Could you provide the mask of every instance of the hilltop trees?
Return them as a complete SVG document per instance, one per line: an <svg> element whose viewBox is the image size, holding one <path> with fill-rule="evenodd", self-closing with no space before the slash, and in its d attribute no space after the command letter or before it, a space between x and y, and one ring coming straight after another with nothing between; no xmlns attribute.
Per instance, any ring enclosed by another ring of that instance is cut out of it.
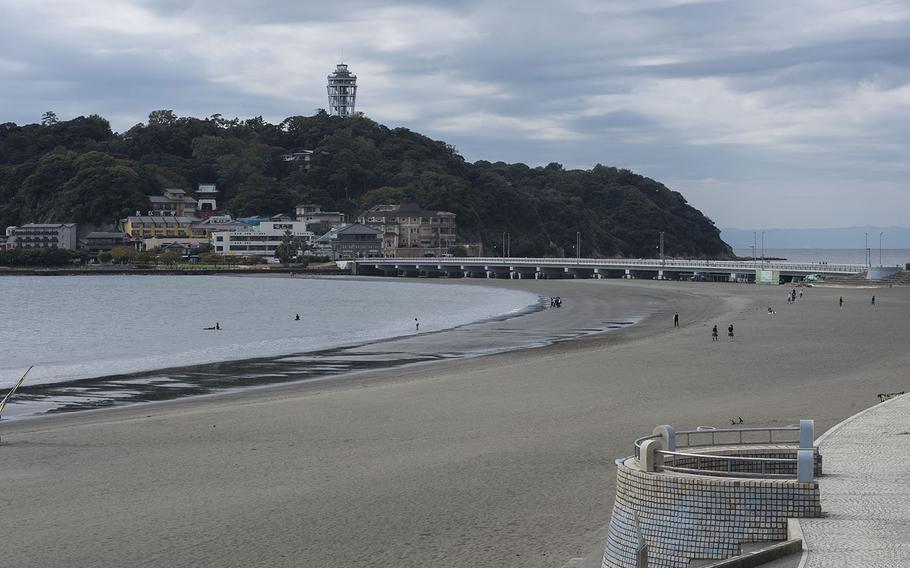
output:
<svg viewBox="0 0 910 568"><path fill-rule="evenodd" d="M312 202L353 216L377 203L415 201L424 208L448 210L457 213L458 233L465 242L482 241L489 248L509 231L513 255L572 255L576 232L581 232L584 256L652 256L660 230L666 233L667 255L724 257L732 254L714 225L680 195L657 182L622 169L599 165L590 170L568 170L556 163L542 167L481 161L469 164L451 146L402 128L389 129L362 116L343 119L320 112L314 115L290 117L276 125L257 117L243 121L215 115L203 119L177 116L171 109L150 112L148 121L115 135L106 120L96 115L60 122L50 110L37 125L0 124L0 226L38 221L78 221L110 226L130 212L146 209L146 195L159 193L168 186L193 190L198 183L218 183L220 203L236 215L289 213L297 202ZM285 161L281 156L300 148L314 151L307 168L302 161Z"/></svg>

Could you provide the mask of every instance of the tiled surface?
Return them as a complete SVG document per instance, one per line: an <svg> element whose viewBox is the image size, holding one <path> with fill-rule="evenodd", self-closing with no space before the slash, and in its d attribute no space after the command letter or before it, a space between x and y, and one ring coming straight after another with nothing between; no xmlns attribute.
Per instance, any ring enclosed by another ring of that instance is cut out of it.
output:
<svg viewBox="0 0 910 568"><path fill-rule="evenodd" d="M793 480L758 480L643 472L621 463L617 469L616 497L603 562L603 568L634 567L639 540L634 518L637 513L644 539L648 545L649 568L685 568L691 559L722 559L736 554L741 543L783 540L787 537L787 518L818 515L820 511L818 487L815 483L801 484Z"/></svg>
<svg viewBox="0 0 910 568"><path fill-rule="evenodd" d="M878 406L846 423L823 440L820 448L826 458L825 475L819 479L823 510L829 515L824 518L802 520L801 524L808 553L807 568L910 567L910 395L905 395Z"/></svg>

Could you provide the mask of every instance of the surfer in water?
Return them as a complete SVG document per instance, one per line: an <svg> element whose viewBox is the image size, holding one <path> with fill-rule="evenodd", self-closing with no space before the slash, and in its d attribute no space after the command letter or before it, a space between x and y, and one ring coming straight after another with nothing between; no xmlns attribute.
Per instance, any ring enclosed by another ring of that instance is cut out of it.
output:
<svg viewBox="0 0 910 568"><path fill-rule="evenodd" d="M301 317L300 319L299 312L295 317L295 321L300 321Z"/></svg>
<svg viewBox="0 0 910 568"><path fill-rule="evenodd" d="M202 329L207 330L221 330L220 325L217 321L215 325L215 326L204 328Z"/></svg>

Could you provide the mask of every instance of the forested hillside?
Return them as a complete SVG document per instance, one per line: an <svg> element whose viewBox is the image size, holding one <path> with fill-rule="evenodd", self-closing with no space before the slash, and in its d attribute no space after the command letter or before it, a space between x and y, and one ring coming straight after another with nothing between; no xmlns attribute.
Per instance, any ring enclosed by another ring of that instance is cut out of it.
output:
<svg viewBox="0 0 910 568"><path fill-rule="evenodd" d="M42 123L20 126L10 123L0 125L0 222L2 226L31 222L68 221L110 226L126 214L147 209L146 195L159 194L166 187L180 187L192 192L200 182L216 182L229 211L236 216L293 212L296 202L312 202L353 215L378 202L415 201L425 208L457 212L458 234L464 242L482 241L490 255L495 253L503 231L509 231L513 256L573 256L576 232L581 232L583 256L654 257L660 231L666 232L666 255L725 258L732 254L712 222L688 204L680 194L651 179L620 169L599 165L590 170L566 170L559 164L533 168L523 164L467 162L452 147L403 128L390 129L362 116L344 119L321 113L311 117L295 116L273 125L259 117L243 121L237 119L177 117L172 111L152 111L147 124L139 124L122 133L113 133L107 120L96 115L57 122L50 112ZM282 160L282 155L293 149L315 150L310 169Z"/></svg>

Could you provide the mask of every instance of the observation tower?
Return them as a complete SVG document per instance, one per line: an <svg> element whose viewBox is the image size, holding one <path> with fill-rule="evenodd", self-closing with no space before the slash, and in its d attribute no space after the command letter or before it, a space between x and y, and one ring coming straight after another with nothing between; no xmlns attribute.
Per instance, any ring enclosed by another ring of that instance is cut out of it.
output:
<svg viewBox="0 0 910 568"><path fill-rule="evenodd" d="M336 65L336 70L328 76L327 88L329 107L329 114L344 117L348 117L353 116L355 109L355 103L357 87L356 83L357 77L348 70L347 64L341 63Z"/></svg>

